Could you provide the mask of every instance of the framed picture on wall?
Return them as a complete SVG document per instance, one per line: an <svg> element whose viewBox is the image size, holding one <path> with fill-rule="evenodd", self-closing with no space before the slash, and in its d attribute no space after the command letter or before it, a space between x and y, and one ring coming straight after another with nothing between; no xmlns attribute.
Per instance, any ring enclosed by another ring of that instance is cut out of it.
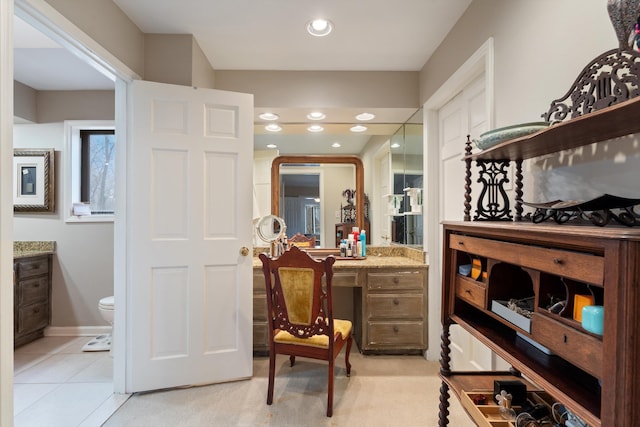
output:
<svg viewBox="0 0 640 427"><path fill-rule="evenodd" d="M14 212L55 212L55 194L54 153L54 149L14 149L14 179L13 194Z"/></svg>

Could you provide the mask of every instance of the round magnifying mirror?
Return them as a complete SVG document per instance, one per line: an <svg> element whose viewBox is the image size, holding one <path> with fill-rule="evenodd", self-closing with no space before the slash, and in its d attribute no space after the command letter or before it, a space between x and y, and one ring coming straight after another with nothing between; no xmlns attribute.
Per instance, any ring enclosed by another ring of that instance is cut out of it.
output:
<svg viewBox="0 0 640 427"><path fill-rule="evenodd" d="M286 232L286 226L283 219L274 215L267 215L259 220L256 227L258 236L260 239L266 242L272 242L278 239L282 235Z"/></svg>

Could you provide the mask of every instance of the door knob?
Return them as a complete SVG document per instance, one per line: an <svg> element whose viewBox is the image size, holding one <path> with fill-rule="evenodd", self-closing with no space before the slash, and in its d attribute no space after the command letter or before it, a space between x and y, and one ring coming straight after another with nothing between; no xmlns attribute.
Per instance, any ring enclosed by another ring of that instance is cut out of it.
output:
<svg viewBox="0 0 640 427"><path fill-rule="evenodd" d="M248 256L250 251L246 246L243 246L240 250L240 254L243 256Z"/></svg>

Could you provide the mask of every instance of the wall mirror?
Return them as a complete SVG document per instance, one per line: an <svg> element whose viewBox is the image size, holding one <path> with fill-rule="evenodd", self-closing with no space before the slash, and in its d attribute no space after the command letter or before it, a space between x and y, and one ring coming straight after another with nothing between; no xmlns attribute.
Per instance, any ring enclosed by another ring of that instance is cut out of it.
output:
<svg viewBox="0 0 640 427"><path fill-rule="evenodd" d="M400 127L390 140L393 182L392 181L393 194L387 195L387 213L391 222L391 243L423 247L423 208L422 204L424 184L423 177L423 110L419 109L409 120Z"/></svg>
<svg viewBox="0 0 640 427"><path fill-rule="evenodd" d="M348 169L350 176L343 186L339 183L330 185L326 191L330 191L335 197L342 197L342 192L346 189L351 188L355 189L356 216L354 226L361 227L364 222L364 171L363 164L358 156L304 155L287 155L277 157L273 160L271 170L271 214L284 218L282 195L284 194L283 185L287 179L284 175L291 174L307 174L310 180L315 176L322 173L319 166L332 165L344 166ZM307 231L309 223L312 227L318 227L319 216L323 195L318 193L320 201L311 200L313 196L309 195L309 202L300 203L300 220L304 222L305 226L303 230ZM333 238L334 232L334 223L340 222L339 218L334 217L340 208L328 207L323 205L325 221L324 222L323 239L317 239L321 247L331 248L336 246ZM290 221L287 221L289 238L293 230L290 226ZM316 228L309 233L302 234L315 234Z"/></svg>

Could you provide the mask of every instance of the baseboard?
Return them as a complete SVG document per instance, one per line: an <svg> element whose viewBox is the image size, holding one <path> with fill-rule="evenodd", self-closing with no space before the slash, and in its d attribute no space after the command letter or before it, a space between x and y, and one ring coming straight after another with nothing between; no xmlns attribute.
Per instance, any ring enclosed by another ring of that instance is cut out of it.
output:
<svg viewBox="0 0 640 427"><path fill-rule="evenodd" d="M61 327L50 326L45 328L44 335L47 336L94 336L111 333L111 326L83 326Z"/></svg>

